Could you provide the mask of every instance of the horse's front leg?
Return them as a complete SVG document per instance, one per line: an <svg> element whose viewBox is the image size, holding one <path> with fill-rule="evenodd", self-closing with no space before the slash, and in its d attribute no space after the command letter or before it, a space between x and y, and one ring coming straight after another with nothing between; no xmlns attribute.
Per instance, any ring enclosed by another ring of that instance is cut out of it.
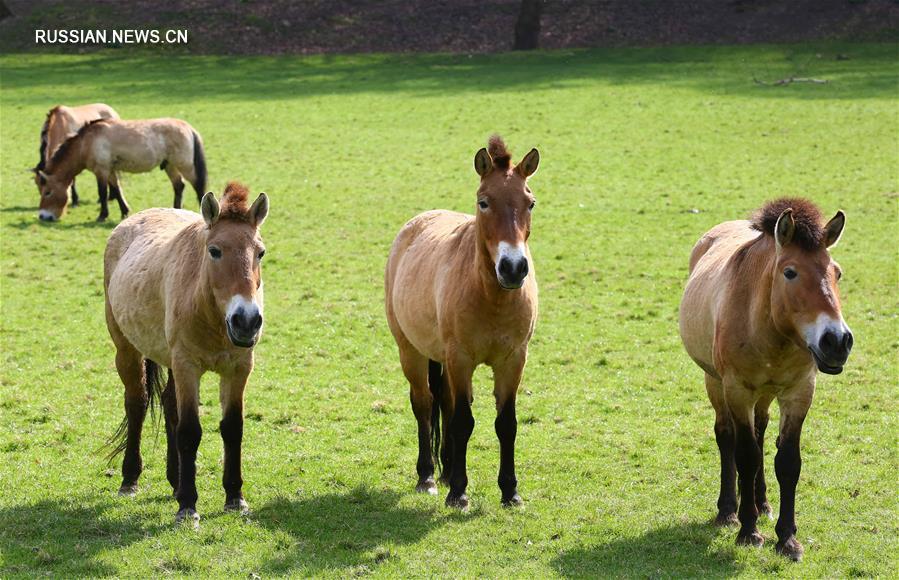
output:
<svg viewBox="0 0 899 580"><path fill-rule="evenodd" d="M120 187L118 175L113 173L110 180L111 186L111 191L110 198L116 199L119 207L122 220L130 213L130 208L125 199Z"/></svg>
<svg viewBox="0 0 899 580"><path fill-rule="evenodd" d="M500 363L493 365L494 377L494 396L496 401L497 415L495 422L495 429L500 445L500 465L498 479L502 504L506 506L517 506L522 504L522 500L518 492L514 458L517 429L516 404L517 393L527 355L527 348L525 347Z"/></svg>
<svg viewBox="0 0 899 580"><path fill-rule="evenodd" d="M73 178L71 186L71 207L75 207L79 205L79 198L76 187L76 180Z"/></svg>
<svg viewBox="0 0 899 580"><path fill-rule="evenodd" d="M200 378L202 373L196 366L173 355L173 372L175 383L178 418L177 426L175 430L177 447L179 458L179 481L176 496L179 503L179 510L176 516L176 524L188 519L195 527L199 522L200 517L196 510L196 504L198 496L196 486L196 457L202 434L202 430L198 416Z"/></svg>
<svg viewBox="0 0 899 580"><path fill-rule="evenodd" d="M764 544L764 539L757 529L758 510L756 505L755 484L761 460L761 453L756 439L754 419L755 393L738 382L725 378L724 386L726 403L734 424L735 432L735 460L738 476L740 499L738 518L741 525L737 538L737 544L760 546Z"/></svg>
<svg viewBox="0 0 899 580"><path fill-rule="evenodd" d="M796 537L795 506L795 493L801 469L800 438L803 424L811 403L814 386L813 381L809 386L799 387L797 392L778 399L781 409L780 432L776 443L778 449L775 459L775 469L780 489L780 500L779 517L775 527L779 540L774 548L777 552L799 562L805 550Z"/></svg>
<svg viewBox="0 0 899 580"><path fill-rule="evenodd" d="M220 400L222 412L222 418L220 424L220 431L224 447L224 466L222 483L226 494L225 511L238 511L242 513L248 513L249 507L242 494L241 449L244 419L243 414L244 392L251 366L244 368L239 368L233 375L221 377L220 386Z"/></svg>
<svg viewBox="0 0 899 580"><path fill-rule="evenodd" d="M96 176L97 181L98 195L100 207L100 213L97 219L98 222L103 222L107 219L109 214L108 205L108 186L106 178L99 175Z"/></svg>
<svg viewBox="0 0 899 580"><path fill-rule="evenodd" d="M773 519L773 514L772 509L767 499L767 488L765 476L764 459L764 440L767 427L769 420L769 407L773 397L767 396L763 396L756 404L755 408L754 419L757 443L759 447L761 459L755 485L755 497L756 507L761 517L763 515Z"/></svg>
<svg viewBox="0 0 899 580"><path fill-rule="evenodd" d="M468 481L466 466L467 445L475 424L471 408L473 399L471 380L475 365L463 354L450 352L447 357L446 372L450 400L452 401L450 419L447 432L451 453L451 471L449 475L449 483L450 489L445 501L447 506L465 509L470 505L466 490Z"/></svg>

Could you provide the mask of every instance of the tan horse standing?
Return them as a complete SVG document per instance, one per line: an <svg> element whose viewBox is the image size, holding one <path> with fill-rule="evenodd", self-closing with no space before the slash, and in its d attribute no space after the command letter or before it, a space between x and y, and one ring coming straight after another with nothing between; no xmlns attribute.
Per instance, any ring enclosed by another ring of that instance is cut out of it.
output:
<svg viewBox="0 0 899 580"><path fill-rule="evenodd" d="M777 398L781 413L775 468L781 495L776 551L799 561L804 550L796 537L795 492L801 465L799 442L803 424L815 391L816 369L829 374L840 374L851 350L853 337L842 316L837 282L842 272L827 250L838 242L846 220L841 211L824 226L819 209L803 199L783 199L768 203L751 220L721 223L704 235L694 247L690 261L690 275L680 308L680 333L687 352L704 371L707 392L716 413L715 432L721 458L721 483L716 524L741 523L736 543L760 546L764 541L756 526L758 513L772 513L767 500L763 464L763 442L770 403ZM734 484L738 473L740 494L739 518Z"/></svg>
<svg viewBox="0 0 899 580"><path fill-rule="evenodd" d="M105 253L104 270L107 327L116 347L116 368L125 387L126 418L119 432L124 439L116 450L124 450L120 495L135 494L142 469L140 450L141 432L147 406L157 392L160 365L171 369L163 398L168 445L167 476L180 505L176 520L200 521L196 509L195 460L202 433L198 415L200 377L209 370L220 375L221 431L225 453L223 483L226 494L225 510L248 510L243 495L240 456L243 427L244 390L253 367L253 347L261 336L263 300L260 262L265 252L258 230L268 213L268 199L264 193L248 208L246 188L233 182L227 187L220 205L210 191L201 202L202 215L178 209L148 209L124 221L111 233Z"/></svg>
<svg viewBox="0 0 899 580"><path fill-rule="evenodd" d="M389 325L399 348L401 366L410 386L411 403L418 425L417 491L437 494L433 454L438 454L443 464L443 479L450 484L446 505L464 508L468 506L466 462L467 445L475 423L472 414L472 375L476 366L483 363L492 366L497 414L495 428L500 444L499 484L504 505L520 505L514 462L514 448L517 429L515 401L537 315L537 287L527 243L535 200L526 181L537 170L539 155L535 148L515 167L501 139L495 136L475 155L474 166L481 179L477 195L477 216L447 211L427 211L408 222L394 240L386 270L386 312ZM439 417L444 416L442 448Z"/></svg>
<svg viewBox="0 0 899 580"><path fill-rule="evenodd" d="M126 217L130 210L119 185L118 172L138 173L147 172L158 167L166 172L174 189L174 208L181 208L185 178L193 185L199 202L206 184L207 174L203 144L199 134L183 120L164 118L160 119L129 121L103 119L91 122L62 144L47 164L45 170L37 170L37 177L41 193L39 219L47 221L59 220L65 211L68 203L68 190L76 175L86 169L94 173L97 178L101 209L98 221L103 221L108 217L107 188L111 188L111 197L117 199L122 217Z"/></svg>
<svg viewBox="0 0 899 580"><path fill-rule="evenodd" d="M39 172L44 170L51 157L65 140L77 133L80 128L94 120L103 119L120 119L118 113L107 105L99 103L75 107L56 106L48 112L40 134L39 162L33 169L35 183L40 191L41 186ZM77 206L79 201L74 178L71 187L71 205Z"/></svg>

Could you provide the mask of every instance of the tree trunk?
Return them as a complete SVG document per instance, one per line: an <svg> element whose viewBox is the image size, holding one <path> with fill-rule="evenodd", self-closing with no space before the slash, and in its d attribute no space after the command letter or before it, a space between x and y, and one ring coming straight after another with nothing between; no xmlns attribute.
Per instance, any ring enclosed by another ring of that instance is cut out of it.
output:
<svg viewBox="0 0 899 580"><path fill-rule="evenodd" d="M513 50L532 50L538 48L540 29L540 20L543 4L543 0L522 0L520 10L516 24Z"/></svg>

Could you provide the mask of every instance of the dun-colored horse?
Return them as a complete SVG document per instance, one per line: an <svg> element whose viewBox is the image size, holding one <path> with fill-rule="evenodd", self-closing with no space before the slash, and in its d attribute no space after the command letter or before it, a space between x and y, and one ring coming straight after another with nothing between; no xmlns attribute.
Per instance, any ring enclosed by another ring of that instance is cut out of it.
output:
<svg viewBox="0 0 899 580"><path fill-rule="evenodd" d="M224 467L223 484L226 494L225 510L248 510L242 494L241 460L244 390L253 367L253 348L261 335L263 298L260 264L265 251L258 231L268 212L267 196L262 193L250 207L247 203L247 189L237 183L229 184L219 205L211 191L201 199L202 216L181 209L147 209L122 222L111 234L105 253L106 324L116 347L116 368L125 387L126 417L118 433L120 440L114 453L124 450L120 495L135 494L142 467L140 449L141 431L148 404L160 393L160 366L171 368L162 398L168 443L167 476L180 506L175 520L200 521L196 509L195 460L202 433L198 413L200 377L208 370L219 374L222 415L220 430L224 445Z"/></svg>
<svg viewBox="0 0 899 580"><path fill-rule="evenodd" d="M120 119L116 111L107 105L99 103L76 107L56 106L48 112L40 134L39 163L33 168L35 183L40 191L41 184L38 172L44 170L51 157L65 140L77 133L80 128L92 121L100 119ZM77 206L79 201L74 178L71 187L71 206Z"/></svg>
<svg viewBox="0 0 899 580"><path fill-rule="evenodd" d="M468 506L466 462L467 445L474 426L472 377L475 366L484 363L492 367L497 414L495 428L500 444L499 485L504 505L520 505L514 461L514 448L517 429L515 401L537 315L537 285L528 246L534 197L526 181L538 167L539 155L535 148L515 167L501 139L496 136L475 155L474 166L481 178L475 216L449 211L428 211L407 222L393 243L386 270L386 310L389 326L399 347L400 363L409 383L412 408L418 424L417 491L435 494L434 455L438 455L443 465L442 479L450 485L445 504L463 509ZM439 426L441 413L444 419L442 434Z"/></svg>
<svg viewBox="0 0 899 580"><path fill-rule="evenodd" d="M829 374L840 374L851 350L853 337L842 316L837 282L842 272L827 250L839 240L846 220L842 211L824 225L818 208L804 199L781 199L764 205L750 221L726 221L706 233L694 247L690 261L690 275L680 308L680 332L687 352L705 372L706 389L716 414L715 433L721 459L721 483L716 524L723 525L740 522L737 544L763 545L764 540L756 526L759 513L770 514L763 467L763 441L772 400L777 399L781 414L775 468L781 496L776 551L796 561L804 551L796 537L795 492L800 472L800 434L815 391L816 369ZM738 518L735 478L739 478L740 501Z"/></svg>
<svg viewBox="0 0 899 580"><path fill-rule="evenodd" d="M97 178L101 208L98 221L103 221L108 217L107 188L111 188L113 198L117 199L122 217L126 217L130 210L121 190L118 178L118 171L133 173L147 172L158 166L166 172L174 189L174 208L181 208L185 178L193 185L199 202L206 184L207 174L202 140L197 132L187 123L179 119L160 119L133 121L99 119L86 125L61 145L47 164L45 170L37 170L37 176L41 192L39 218L48 221L60 220L68 203L68 189L76 176L85 169L92 171Z"/></svg>

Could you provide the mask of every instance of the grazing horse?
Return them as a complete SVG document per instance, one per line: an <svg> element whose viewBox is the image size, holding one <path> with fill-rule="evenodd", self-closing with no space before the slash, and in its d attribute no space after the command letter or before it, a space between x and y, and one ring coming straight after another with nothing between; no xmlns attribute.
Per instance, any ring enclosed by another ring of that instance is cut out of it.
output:
<svg viewBox="0 0 899 580"><path fill-rule="evenodd" d="M52 156L63 142L69 137L77 133L80 128L89 122L100 119L120 119L116 111L107 105L99 103L76 107L56 106L48 112L40 133L39 162L32 170L34 174L35 183L40 190L41 183L38 172L43 171ZM74 178L71 187L71 206L77 206L79 201Z"/></svg>
<svg viewBox="0 0 899 580"><path fill-rule="evenodd" d="M475 155L474 166L480 177L476 216L441 210L424 212L404 225L392 245L386 270L386 312L389 326L399 348L401 366L410 386L411 405L418 425L417 491L435 494L434 454L443 465L441 480L450 486L445 505L465 509L468 505L466 463L467 444L474 427L472 383L473 370L482 362L492 367L497 414L495 428L500 444L499 484L503 505L520 505L514 462L514 448L517 429L515 401L537 315L537 286L527 243L535 199L526 181L537 169L540 154L534 148L515 167L502 140L496 135ZM442 434L439 427L441 413L445 421Z"/></svg>
<svg viewBox="0 0 899 580"><path fill-rule="evenodd" d="M795 494L801 463L799 443L803 423L812 402L817 370L830 374L840 374L850 352L854 339L842 316L837 283L842 271L827 250L838 242L846 220L841 210L825 225L818 207L803 199L778 199L763 206L750 221L732 221L719 224L697 241L690 259L690 275L680 307L680 333L688 354L705 372L706 390L716 414L714 429L721 460L721 482L716 525L741 524L736 543L760 546L764 541L756 526L759 513L770 514L763 467L763 441L772 400L777 399L781 414L775 468L781 496L780 511L776 526L778 552L798 562L804 550L796 537ZM740 491L739 514L737 518L736 476Z"/></svg>
<svg viewBox="0 0 899 580"><path fill-rule="evenodd" d="M245 511L249 508L242 495L241 454L244 390L253 367L253 347L261 336L263 300L260 262L265 252L258 230L267 215L269 203L263 192L250 207L247 203L248 190L240 184L230 183L219 204L211 191L202 198L201 214L176 209L148 209L118 224L109 239L103 260L107 326L116 348L116 368L125 387L125 419L117 434L118 444L112 455L124 450L120 495L134 495L142 468L140 449L141 430L148 404L160 395L160 366L169 368L168 383L162 395L167 438L167 476L180 506L175 520L198 522L195 460L202 433L198 413L200 377L208 370L220 374L221 434L224 445L224 469L225 509Z"/></svg>
<svg viewBox="0 0 899 580"><path fill-rule="evenodd" d="M36 171L41 193L39 219L51 222L61 218L68 203L67 191L76 176L85 169L92 171L97 178L101 209L97 222L108 218L107 187L111 187L111 197L116 198L123 218L131 211L119 187L118 172L140 173L149 171L158 166L166 172L174 187L174 208L181 208L185 178L193 185L199 202L206 184L207 174L203 144L199 134L184 120L164 118L160 119L129 121L100 119L87 124L61 145L48 162L45 169Z"/></svg>

